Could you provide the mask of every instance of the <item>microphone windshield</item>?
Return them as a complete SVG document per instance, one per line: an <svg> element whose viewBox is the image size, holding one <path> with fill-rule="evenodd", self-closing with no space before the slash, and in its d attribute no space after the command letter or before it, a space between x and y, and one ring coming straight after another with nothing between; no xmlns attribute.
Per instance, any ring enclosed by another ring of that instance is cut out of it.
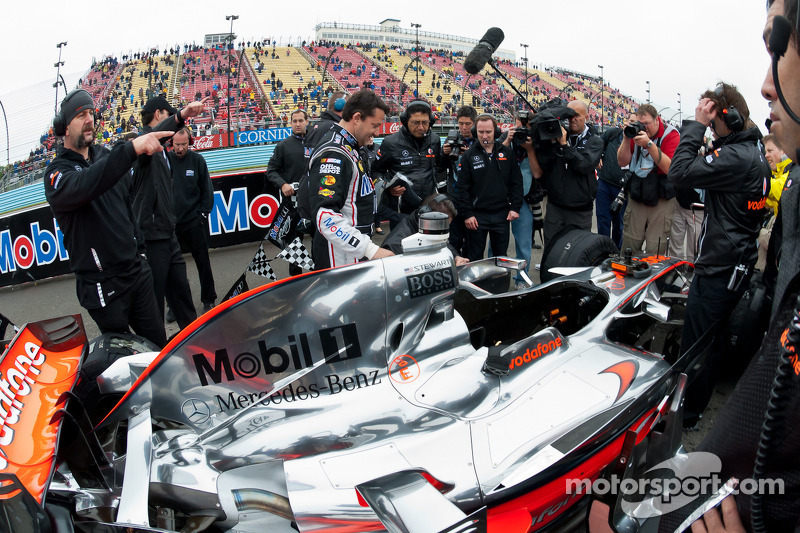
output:
<svg viewBox="0 0 800 533"><path fill-rule="evenodd" d="M787 50L792 31L791 23L784 16L776 16L773 20L773 25L769 41L769 48L776 57L782 57Z"/></svg>
<svg viewBox="0 0 800 533"><path fill-rule="evenodd" d="M468 55L464 63L465 70L470 74L478 74L490 59L492 54L496 51L504 39L504 33L500 28L494 27L488 30L475 47Z"/></svg>
<svg viewBox="0 0 800 533"><path fill-rule="evenodd" d="M504 33L502 29L495 27L491 27L485 34L481 39L480 43L488 45L490 48L492 53L496 51L505 38Z"/></svg>

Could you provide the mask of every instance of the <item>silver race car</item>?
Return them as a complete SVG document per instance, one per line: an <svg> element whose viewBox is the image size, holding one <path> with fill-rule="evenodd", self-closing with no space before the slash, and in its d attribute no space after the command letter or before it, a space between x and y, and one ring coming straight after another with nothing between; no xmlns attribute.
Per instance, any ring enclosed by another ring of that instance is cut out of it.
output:
<svg viewBox="0 0 800 533"><path fill-rule="evenodd" d="M134 336L105 336L88 343L78 316L27 324L11 341L0 363L0 467L0 529L11 531L351 532L362 531L571 531L586 519L590 495L570 488L570 480L637 474L678 452L681 432L680 408L687 370L702 356L691 351L680 358L680 332L692 265L665 257L611 258L601 266L572 269L564 276L527 290L508 292L510 275L526 265L508 258L493 258L456 268L441 231L442 219L425 214L420 234L405 239L403 255L294 277L244 293L203 315L157 354ZM635 531L638 523L611 500L613 523L627 531Z"/></svg>

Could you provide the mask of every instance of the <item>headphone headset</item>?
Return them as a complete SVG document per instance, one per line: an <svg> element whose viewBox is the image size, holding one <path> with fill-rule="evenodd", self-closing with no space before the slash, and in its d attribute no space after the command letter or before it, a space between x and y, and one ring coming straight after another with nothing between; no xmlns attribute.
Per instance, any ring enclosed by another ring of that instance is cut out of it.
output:
<svg viewBox="0 0 800 533"><path fill-rule="evenodd" d="M63 108L66 103L79 94L85 93L91 100L91 96L85 89L74 89L62 100L61 105L53 120L53 131L56 136L62 136L66 135L66 129L68 125L67 119L63 113Z"/></svg>
<svg viewBox="0 0 800 533"><path fill-rule="evenodd" d="M745 125L743 117L734 106L728 106L727 100L723 94L724 89L724 85L721 83L716 86L714 94L724 102L726 106L722 108L722 117L725 124L731 131L736 132L743 130Z"/></svg>
<svg viewBox="0 0 800 533"><path fill-rule="evenodd" d="M481 114L474 120L474 124L471 129L471 134L473 138L477 140L477 122L484 120L491 120L494 125L494 139L495 141L499 139L502 133L501 129L498 125L496 120L493 116L486 114Z"/></svg>
<svg viewBox="0 0 800 533"><path fill-rule="evenodd" d="M413 106L425 108L422 112L427 112L429 117L430 124L428 129L432 128L436 121L436 118L429 103L424 100L419 99L411 101L405 109L400 113L399 118L403 126L408 127L408 123L410 116L408 109ZM421 111L415 111L416 113Z"/></svg>
<svg viewBox="0 0 800 533"><path fill-rule="evenodd" d="M442 193L433 198L433 202L440 204L445 201L450 199L447 195ZM424 205L418 210L418 214L420 215L434 211L429 205Z"/></svg>

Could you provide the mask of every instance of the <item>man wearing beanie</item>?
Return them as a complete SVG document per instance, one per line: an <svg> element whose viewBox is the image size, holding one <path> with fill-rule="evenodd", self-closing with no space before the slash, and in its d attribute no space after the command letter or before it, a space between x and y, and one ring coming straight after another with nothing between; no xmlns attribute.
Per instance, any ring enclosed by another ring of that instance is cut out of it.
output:
<svg viewBox="0 0 800 533"><path fill-rule="evenodd" d="M133 207L137 222L144 238L148 262L152 271L157 306L162 322L164 318L164 302L167 290L170 290L170 301L178 326L183 329L197 318L186 273L186 267L175 232L175 220L170 164L164 151L152 155L140 154L134 166L132 189ZM178 132L185 124L184 118L198 115L203 111L205 100L192 102L180 112L170 105L163 95L150 98L142 109L143 135L160 131Z"/></svg>
<svg viewBox="0 0 800 533"><path fill-rule="evenodd" d="M64 237L64 243L70 257L70 267L75 274L77 298L97 324L101 332L128 332L129 328L162 348L166 343L164 324L159 319L153 288L151 271L144 257L144 242L140 237L129 200L130 170L138 155L152 155L163 150L159 141L173 132L155 132L115 145L112 151L94 144L94 103L88 91L79 89L70 93L61 104L60 112L54 120L54 133L63 140L56 157L47 167L44 182L46 196Z"/></svg>

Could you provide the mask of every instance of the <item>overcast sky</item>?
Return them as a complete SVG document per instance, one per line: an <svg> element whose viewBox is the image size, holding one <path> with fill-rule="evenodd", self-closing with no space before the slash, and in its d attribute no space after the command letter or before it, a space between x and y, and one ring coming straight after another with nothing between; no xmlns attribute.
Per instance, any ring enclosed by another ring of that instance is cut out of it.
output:
<svg viewBox="0 0 800 533"><path fill-rule="evenodd" d="M399 19L405 29L413 23L422 24L421 30L480 38L490 26L500 27L507 35L501 47L522 54L521 42L529 45L528 56L531 64L555 65L599 76L602 64L607 82L641 101L647 100L646 81L650 80L650 98L659 109L669 106L676 110L681 92L683 116L693 116L700 92L722 80L738 85L750 106L752 118L762 129L769 112L759 90L769 63L761 37L766 12L763 0L675 0L669 2L646 0L578 0L511 2L437 1L369 2L369 9L357 8L363 4L310 0L276 2L243 0L232 2L155 2L150 0L91 2L80 0L57 2L43 0L36 2L5 2L3 15L5 44L0 55L0 95L11 127L12 161L18 147L38 138L52 120L58 42L67 41L62 53L62 73L71 89L95 58L141 50L157 45L162 48L178 43L202 43L205 34L230 31L225 15L238 15L233 28L240 41L271 37L284 41L313 40L317 22L333 22L375 25L387 18ZM0 161L6 162L5 130L0 127Z"/></svg>

